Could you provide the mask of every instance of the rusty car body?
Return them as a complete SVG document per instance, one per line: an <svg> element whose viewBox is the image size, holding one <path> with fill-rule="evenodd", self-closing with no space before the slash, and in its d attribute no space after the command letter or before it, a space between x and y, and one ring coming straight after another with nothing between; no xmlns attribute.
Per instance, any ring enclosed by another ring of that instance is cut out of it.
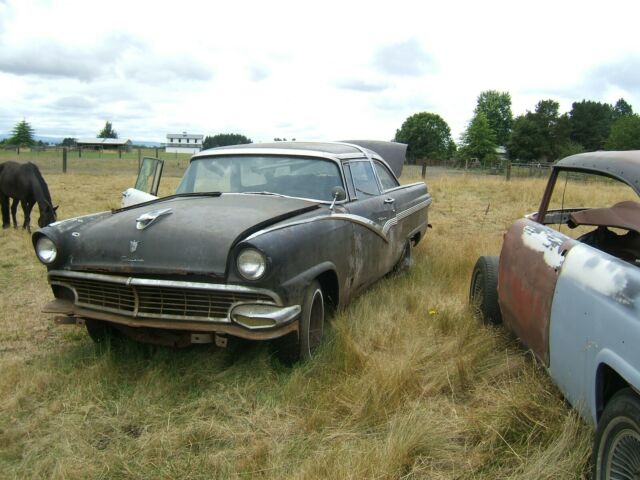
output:
<svg viewBox="0 0 640 480"><path fill-rule="evenodd" d="M596 152L573 155L558 162L553 168L538 211L514 222L506 231L500 257L481 257L476 264L471 280L470 299L476 310L488 323L504 323L539 359L564 395L586 421L596 426L593 460L594 479L640 478L640 202L640 151ZM588 206L569 206L564 203L569 180L585 189ZM614 202L595 209L599 199L591 193L597 185L606 186L606 197L617 198ZM551 198L558 198L559 208L551 208ZM581 229L580 234L570 234Z"/></svg>
<svg viewBox="0 0 640 480"><path fill-rule="evenodd" d="M347 304L354 296L393 269L408 263L412 249L425 235L431 196L424 182L402 185L397 181L405 158L406 145L388 142L354 141L327 143L284 142L243 145L206 150L193 156L175 194L114 210L58 222L36 232L32 239L38 257L48 268L48 279L56 299L44 308L62 323L84 323L94 341L103 341L108 330L116 330L138 340L176 346L210 342L225 346L228 336L257 340L275 340L276 349L283 360L309 359L321 341L326 311Z"/></svg>

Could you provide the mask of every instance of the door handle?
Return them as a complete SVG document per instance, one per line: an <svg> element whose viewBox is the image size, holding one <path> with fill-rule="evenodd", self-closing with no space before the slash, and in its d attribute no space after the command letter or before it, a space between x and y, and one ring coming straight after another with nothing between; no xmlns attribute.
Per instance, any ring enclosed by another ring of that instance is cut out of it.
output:
<svg viewBox="0 0 640 480"><path fill-rule="evenodd" d="M388 197L384 199L384 204L393 204L395 201L395 199L393 198Z"/></svg>

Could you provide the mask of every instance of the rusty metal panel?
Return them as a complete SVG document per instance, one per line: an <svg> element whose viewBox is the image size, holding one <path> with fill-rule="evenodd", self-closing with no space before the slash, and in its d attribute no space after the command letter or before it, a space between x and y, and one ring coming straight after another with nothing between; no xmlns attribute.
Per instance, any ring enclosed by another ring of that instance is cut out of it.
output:
<svg viewBox="0 0 640 480"><path fill-rule="evenodd" d="M557 231L525 218L515 222L506 233L500 258L498 280L499 301L504 323L532 350L545 366L549 366L549 317L559 269L564 261L564 254L577 242Z"/></svg>

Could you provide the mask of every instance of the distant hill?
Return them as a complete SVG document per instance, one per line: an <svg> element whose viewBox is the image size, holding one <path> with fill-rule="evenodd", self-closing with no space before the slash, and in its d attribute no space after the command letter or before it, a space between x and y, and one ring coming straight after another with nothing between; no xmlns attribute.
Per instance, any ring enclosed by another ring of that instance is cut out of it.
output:
<svg viewBox="0 0 640 480"><path fill-rule="evenodd" d="M47 144L60 144L65 137L46 136L34 135L34 139L37 141L41 141ZM156 142L144 140L138 140L132 139L132 144L149 147L160 147L164 145L160 142ZM0 133L0 141L1 141L12 136L8 133Z"/></svg>

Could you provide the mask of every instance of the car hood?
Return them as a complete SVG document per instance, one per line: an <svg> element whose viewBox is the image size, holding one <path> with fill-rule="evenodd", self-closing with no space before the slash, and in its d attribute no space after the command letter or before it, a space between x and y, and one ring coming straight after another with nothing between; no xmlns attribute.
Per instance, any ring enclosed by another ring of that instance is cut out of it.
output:
<svg viewBox="0 0 640 480"><path fill-rule="evenodd" d="M67 258L65 267L76 270L161 274L198 274L224 276L228 254L236 243L252 233L267 226L317 208L318 204L310 201L276 196L247 194L222 194L218 196L197 196L186 198L172 198L121 210L101 217L92 222L74 224L72 228L65 228L61 231Z"/></svg>

